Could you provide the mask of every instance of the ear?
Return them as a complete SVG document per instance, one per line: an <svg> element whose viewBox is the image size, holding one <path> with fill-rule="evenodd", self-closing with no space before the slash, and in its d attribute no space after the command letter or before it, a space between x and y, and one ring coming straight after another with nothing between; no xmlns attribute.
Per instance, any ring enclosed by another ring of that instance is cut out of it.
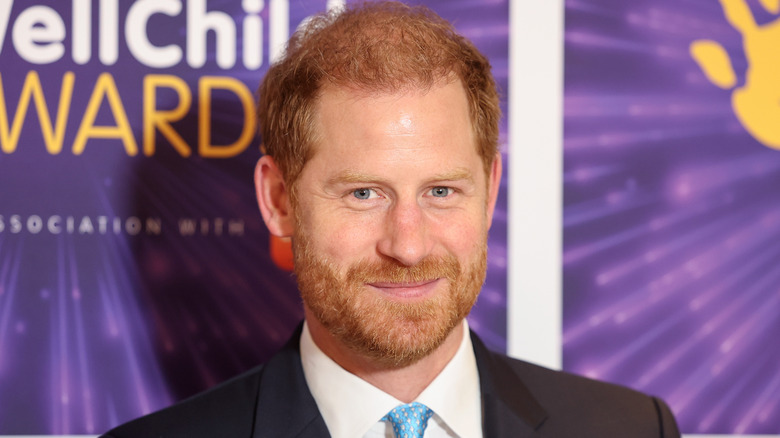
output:
<svg viewBox="0 0 780 438"><path fill-rule="evenodd" d="M290 202L289 193L282 174L272 158L265 155L258 160L255 170L254 179L258 204L265 223L270 233L278 237L291 237L294 229L294 216Z"/></svg>
<svg viewBox="0 0 780 438"><path fill-rule="evenodd" d="M487 210L488 228L492 223L493 215L498 196L502 173L502 156L500 151L497 152L492 164L491 170L488 179L488 201Z"/></svg>

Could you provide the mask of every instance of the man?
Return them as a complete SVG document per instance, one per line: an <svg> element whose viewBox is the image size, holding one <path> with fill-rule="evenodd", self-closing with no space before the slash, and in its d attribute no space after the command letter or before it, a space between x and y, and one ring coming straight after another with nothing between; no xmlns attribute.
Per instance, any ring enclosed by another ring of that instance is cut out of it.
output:
<svg viewBox="0 0 780 438"><path fill-rule="evenodd" d="M259 115L265 154L258 162L255 177L259 205L267 227L275 236L292 238L295 270L304 305L305 323L284 349L264 365L185 402L117 428L105 436L216 437L327 437L346 438L408 436L445 437L679 437L673 416L662 401L622 388L541 368L487 351L479 339L468 331L465 319L478 295L486 272L486 242L501 178L501 157L497 149L499 112L498 98L487 60L447 22L427 10L394 3L370 3L316 18L292 37L285 58L271 67L260 88Z"/></svg>

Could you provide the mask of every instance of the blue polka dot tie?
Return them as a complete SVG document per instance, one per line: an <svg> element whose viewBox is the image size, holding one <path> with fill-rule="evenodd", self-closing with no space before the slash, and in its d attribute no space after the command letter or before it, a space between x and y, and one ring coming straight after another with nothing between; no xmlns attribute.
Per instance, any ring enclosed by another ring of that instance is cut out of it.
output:
<svg viewBox="0 0 780 438"><path fill-rule="evenodd" d="M426 406L418 402L399 406L395 408L382 418L382 421L389 421L392 425L396 438L422 438L428 421L433 414L432 410Z"/></svg>

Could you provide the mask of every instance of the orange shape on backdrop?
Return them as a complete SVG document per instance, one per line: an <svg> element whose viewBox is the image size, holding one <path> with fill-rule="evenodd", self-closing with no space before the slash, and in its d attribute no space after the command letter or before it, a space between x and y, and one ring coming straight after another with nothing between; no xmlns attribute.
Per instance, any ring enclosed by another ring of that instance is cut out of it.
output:
<svg viewBox="0 0 780 438"><path fill-rule="evenodd" d="M692 43L690 47L690 54L702 69L708 80L717 86L723 89L731 89L736 85L737 79L728 54L724 48L716 42L709 40L697 40Z"/></svg>
<svg viewBox="0 0 780 438"><path fill-rule="evenodd" d="M695 40L690 47L690 54L698 64L710 82L722 88L732 90L732 109L743 127L758 141L768 147L780 150L780 80L780 61L776 49L780 43L780 18L765 24L758 24L746 0L720 0L724 15L729 24L742 35L744 50L748 64L744 85L736 88L736 76L725 48L717 42L708 40ZM776 14L780 11L780 0L761 0L761 4L767 11Z"/></svg>
<svg viewBox="0 0 780 438"><path fill-rule="evenodd" d="M770 12L775 14L780 13L780 0L760 0L761 3L766 10Z"/></svg>
<svg viewBox="0 0 780 438"><path fill-rule="evenodd" d="M294 266L293 261L293 256L291 242L291 238L283 238L272 235L270 235L270 251L271 259L277 267L286 271L292 271Z"/></svg>

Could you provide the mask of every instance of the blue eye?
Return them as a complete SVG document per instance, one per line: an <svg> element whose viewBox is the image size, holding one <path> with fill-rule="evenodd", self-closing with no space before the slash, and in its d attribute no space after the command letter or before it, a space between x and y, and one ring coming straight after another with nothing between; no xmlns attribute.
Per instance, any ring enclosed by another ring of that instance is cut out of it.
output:
<svg viewBox="0 0 780 438"><path fill-rule="evenodd" d="M353 191L353 196L358 199L364 200L370 198L372 194L372 189L365 188L361 188Z"/></svg>
<svg viewBox="0 0 780 438"><path fill-rule="evenodd" d="M431 191L432 196L437 197L446 197L451 193L451 189L447 187L434 187Z"/></svg>

